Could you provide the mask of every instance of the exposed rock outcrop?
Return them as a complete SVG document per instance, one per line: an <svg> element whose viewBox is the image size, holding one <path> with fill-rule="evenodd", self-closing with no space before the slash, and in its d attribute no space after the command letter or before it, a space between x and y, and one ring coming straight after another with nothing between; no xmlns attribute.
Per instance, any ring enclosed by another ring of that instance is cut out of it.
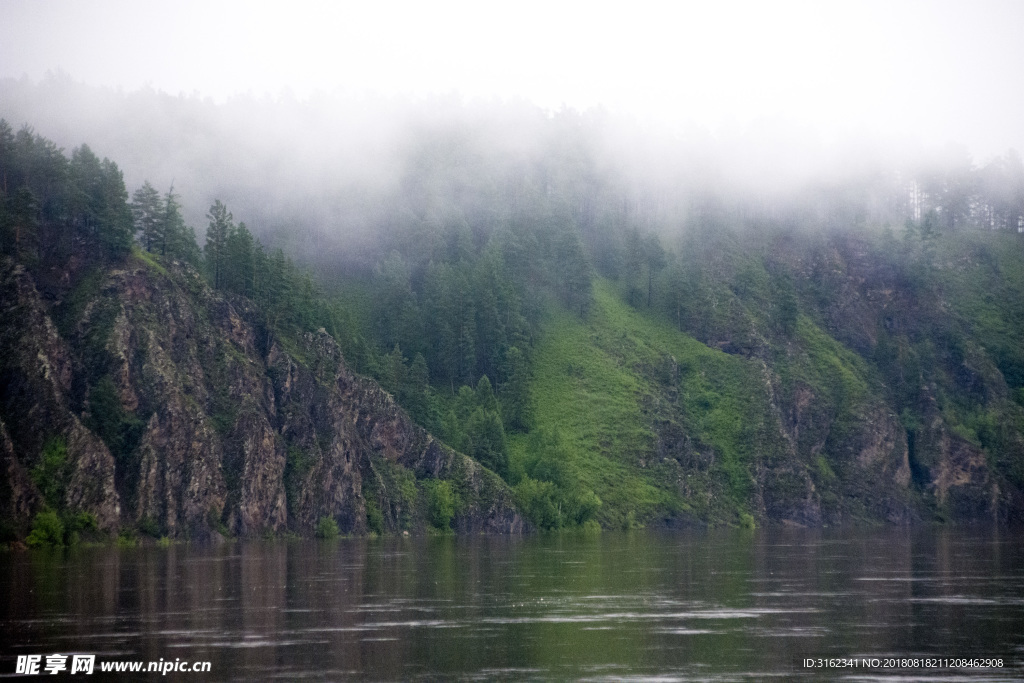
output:
<svg viewBox="0 0 1024 683"><path fill-rule="evenodd" d="M0 465L5 472L0 511L23 531L45 499L30 475L50 438L65 446L68 466L61 482L62 499L45 501L55 508L93 513L104 531L130 526L172 536L202 538L219 531L245 535L287 531L310 534L322 517L333 518L343 532L366 532L368 508L403 511L379 516L382 531L424 526L425 504L418 481L448 478L461 495L452 527L461 531L519 532L525 527L505 483L472 460L444 446L411 421L385 390L348 370L335 341L323 331L285 341L268 330L246 300L217 296L194 271L176 266L167 274L139 260L129 260L127 267L94 275L55 304L43 300L25 269L6 259L0 266L0 341L3 387L0 432ZM101 382L113 383L116 405L112 408L98 399ZM52 320L56 312L64 317L61 336ZM412 487L394 486L395 478L414 482Z"/></svg>

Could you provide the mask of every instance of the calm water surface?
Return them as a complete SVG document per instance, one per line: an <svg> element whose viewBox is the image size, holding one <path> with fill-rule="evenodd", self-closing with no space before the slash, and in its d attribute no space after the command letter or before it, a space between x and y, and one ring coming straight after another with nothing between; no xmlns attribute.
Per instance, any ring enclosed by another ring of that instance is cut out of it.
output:
<svg viewBox="0 0 1024 683"><path fill-rule="evenodd" d="M17 654L96 653L98 660L210 660L211 674L178 674L179 680L504 679L715 681L806 678L857 680L1024 680L1024 537L1019 531L931 529L912 530L605 533L597 537L453 538L240 542L217 547L84 548L56 553L0 553L0 675L13 673ZM1002 658L1003 669L903 668L805 669L804 658Z"/></svg>

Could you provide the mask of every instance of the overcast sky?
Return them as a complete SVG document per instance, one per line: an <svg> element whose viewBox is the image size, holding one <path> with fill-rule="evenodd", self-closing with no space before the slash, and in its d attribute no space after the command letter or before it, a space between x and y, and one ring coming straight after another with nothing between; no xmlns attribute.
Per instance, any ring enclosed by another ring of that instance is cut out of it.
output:
<svg viewBox="0 0 1024 683"><path fill-rule="evenodd" d="M190 2L0 0L0 76L39 79L49 70L62 69L78 81L134 89L145 85L174 94L197 92L220 100L236 92L279 95L287 89L300 99L317 90L415 94L457 92L468 97L522 97L550 109L599 105L676 125L697 124L713 131L743 128L762 119L779 120L815 131L826 140L851 133L909 136L934 146L953 140L967 145L978 162L1013 147L1024 152L1024 2L1014 0L803 2L529 2L395 2L321 3Z"/></svg>

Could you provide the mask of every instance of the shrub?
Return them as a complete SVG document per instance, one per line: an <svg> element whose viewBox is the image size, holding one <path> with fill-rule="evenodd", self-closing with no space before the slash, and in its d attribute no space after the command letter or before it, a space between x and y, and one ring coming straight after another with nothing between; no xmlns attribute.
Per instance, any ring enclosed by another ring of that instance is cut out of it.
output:
<svg viewBox="0 0 1024 683"><path fill-rule="evenodd" d="M450 528L451 519L454 515L456 505L455 496L451 484L447 481L440 480L427 482L426 486L428 503L428 519L431 525L438 529L445 530Z"/></svg>
<svg viewBox="0 0 1024 683"><path fill-rule="evenodd" d="M300 499L306 477L315 464L316 460L314 455L308 451L297 446L290 446L287 450L287 454L284 475L284 479L286 498L290 513L295 513Z"/></svg>
<svg viewBox="0 0 1024 683"><path fill-rule="evenodd" d="M367 499L366 504L367 530L376 534L382 534L384 531L384 522L383 515L379 506L375 500Z"/></svg>
<svg viewBox="0 0 1024 683"><path fill-rule="evenodd" d="M752 530L756 528L756 523L754 517L750 513L742 512L739 515L739 519L740 527L744 529Z"/></svg>
<svg viewBox="0 0 1024 683"><path fill-rule="evenodd" d="M30 475L33 482L42 494L47 505L54 509L61 509L63 503L68 475L67 448L65 440L59 437L49 439L45 444L38 464L32 470Z"/></svg>
<svg viewBox="0 0 1024 683"><path fill-rule="evenodd" d="M525 476L513 490L520 508L528 519L541 529L556 529L562 526L563 522L558 499L558 492L556 486L550 482L539 481Z"/></svg>
<svg viewBox="0 0 1024 683"><path fill-rule="evenodd" d="M161 536L159 523L153 518L147 515L141 518L138 523L138 530L142 533L153 538L157 538Z"/></svg>
<svg viewBox="0 0 1024 683"><path fill-rule="evenodd" d="M565 497L565 506L567 522L582 525L592 520L603 503L600 499L592 490L587 489L581 491L573 492Z"/></svg>
<svg viewBox="0 0 1024 683"><path fill-rule="evenodd" d="M86 424L103 440L119 463L124 463L137 446L144 432L145 422L130 412L124 410L116 387L110 375L101 378L92 388L89 395L89 416Z"/></svg>
<svg viewBox="0 0 1024 683"><path fill-rule="evenodd" d="M207 523L210 529L215 531L225 537L229 536L229 531L222 518L222 511L215 505L211 505L207 513Z"/></svg>
<svg viewBox="0 0 1024 683"><path fill-rule="evenodd" d="M315 533L316 537L327 540L337 538L339 534L339 529L335 519L328 517L321 517L318 522Z"/></svg>
<svg viewBox="0 0 1024 683"><path fill-rule="evenodd" d="M96 518L93 514L86 512L80 512L66 516L63 521L65 526L65 536L68 545L74 545L78 543L80 539L80 534L85 534L87 540L98 540L99 536L98 531L98 522Z"/></svg>
<svg viewBox="0 0 1024 683"><path fill-rule="evenodd" d="M137 546L138 541L133 532L129 529L125 528L119 532L116 543L118 548L133 548Z"/></svg>
<svg viewBox="0 0 1024 683"><path fill-rule="evenodd" d="M55 511L45 510L38 513L34 518L31 532L26 539L26 544L31 547L63 546L64 542L64 525Z"/></svg>

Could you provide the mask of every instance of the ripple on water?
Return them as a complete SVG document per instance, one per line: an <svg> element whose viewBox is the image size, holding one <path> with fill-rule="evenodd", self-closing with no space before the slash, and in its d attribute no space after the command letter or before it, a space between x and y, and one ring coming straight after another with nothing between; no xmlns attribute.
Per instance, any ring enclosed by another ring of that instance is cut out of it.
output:
<svg viewBox="0 0 1024 683"><path fill-rule="evenodd" d="M353 669L330 669L304 670L296 668L290 668L271 674L267 677L273 679L300 680L310 678L315 678L319 680L337 680L353 678L366 673L359 670Z"/></svg>
<svg viewBox="0 0 1024 683"><path fill-rule="evenodd" d="M463 680L483 680L487 681L496 680L506 680L512 678L517 678L533 676L540 676L546 673L544 669L524 667L504 667L502 668L488 668L466 675Z"/></svg>
<svg viewBox="0 0 1024 683"><path fill-rule="evenodd" d="M873 582L935 582L943 580L942 577L922 576L870 576L868 577L856 577L852 580L858 581Z"/></svg>
<svg viewBox="0 0 1024 683"><path fill-rule="evenodd" d="M457 622L442 620L411 620L408 621L372 622L364 625L369 628L374 628L419 627L446 628L457 628L465 625Z"/></svg>
<svg viewBox="0 0 1024 683"><path fill-rule="evenodd" d="M821 612L819 608L796 608L792 609L778 608L748 608L746 609L719 609L701 610L658 615L653 615L657 618L700 619L748 619L757 618L764 615L781 614L803 614Z"/></svg>
<svg viewBox="0 0 1024 683"><path fill-rule="evenodd" d="M734 609L723 608L717 609L692 610L679 612L619 612L597 613L562 613L531 615L524 616L484 617L478 620L479 623L492 624L572 623L652 621L695 619L710 620L755 619L765 615L784 614L802 614L820 612L815 608L792 609L774 608L762 608Z"/></svg>
<svg viewBox="0 0 1024 683"><path fill-rule="evenodd" d="M814 638L827 637L832 631L825 627L786 627L772 628L758 627L748 629L747 633L763 637L785 637Z"/></svg>
<svg viewBox="0 0 1024 683"><path fill-rule="evenodd" d="M202 645L207 648L238 649L251 649L275 647L283 647L306 646L321 643L325 644L329 641L291 640L285 640L261 638L247 638L237 640L204 641ZM195 643L167 643L166 648L195 648Z"/></svg>
<svg viewBox="0 0 1024 683"><path fill-rule="evenodd" d="M954 595L956 596L918 597L905 598L907 602L916 603L931 603L961 605L992 605L1007 604L998 600L969 596Z"/></svg>

